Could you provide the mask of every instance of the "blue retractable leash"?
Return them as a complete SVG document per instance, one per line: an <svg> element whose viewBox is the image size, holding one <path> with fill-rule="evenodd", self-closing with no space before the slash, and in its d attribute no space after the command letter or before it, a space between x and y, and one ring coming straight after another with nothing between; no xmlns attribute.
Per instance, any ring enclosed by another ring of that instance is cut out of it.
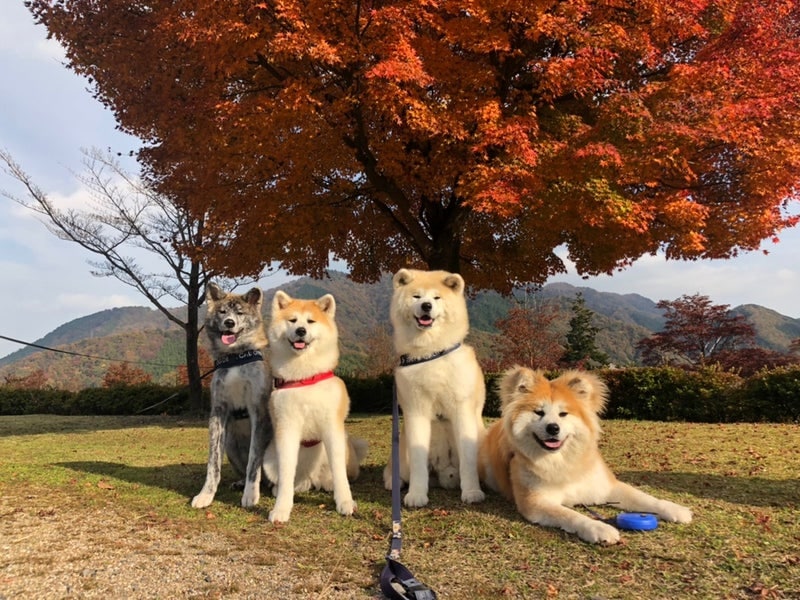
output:
<svg viewBox="0 0 800 600"><path fill-rule="evenodd" d="M633 531L648 531L656 529L658 525L658 520L655 515L648 513L640 513L622 512L613 517L605 518L585 505L580 505L596 519L611 525L619 529Z"/></svg>
<svg viewBox="0 0 800 600"><path fill-rule="evenodd" d="M385 557L387 562L380 576L380 587L385 596L393 600L436 600L436 593L426 585L417 580L409 570L399 562L400 551L402 543L401 520L401 484L399 472L400 459L399 454L399 409L398 405L396 387L393 387L392 458L392 529L389 554Z"/></svg>

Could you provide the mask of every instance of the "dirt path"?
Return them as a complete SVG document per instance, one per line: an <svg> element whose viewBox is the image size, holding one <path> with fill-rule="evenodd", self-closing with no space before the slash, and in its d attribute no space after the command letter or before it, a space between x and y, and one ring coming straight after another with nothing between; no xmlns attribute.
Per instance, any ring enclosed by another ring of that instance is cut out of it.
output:
<svg viewBox="0 0 800 600"><path fill-rule="evenodd" d="M126 515L111 509L99 510L60 504L59 498L32 496L26 498L24 506L12 505L8 498L0 497L0 599L124 598L129 599L214 598L237 599L254 598L299 599L328 598L333 599L370 598L364 589L344 589L325 580L326 574L312 568L301 577L292 557L252 548L241 548L219 533L183 531L173 523L166 523L154 515Z"/></svg>

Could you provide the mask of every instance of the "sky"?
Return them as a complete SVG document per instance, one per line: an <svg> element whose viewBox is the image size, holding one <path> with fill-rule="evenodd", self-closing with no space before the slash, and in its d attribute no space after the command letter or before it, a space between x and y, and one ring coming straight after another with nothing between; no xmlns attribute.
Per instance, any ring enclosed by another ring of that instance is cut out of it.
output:
<svg viewBox="0 0 800 600"><path fill-rule="evenodd" d="M92 97L88 82L65 67L63 51L57 43L46 39L46 28L36 25L21 0L5 0L0 11L0 136L0 149L6 150L58 207L78 206L88 197L75 175L83 172L81 149L101 148L126 153L139 147L139 141L116 130L113 115ZM87 261L96 258L75 244L60 240L47 230L38 216L6 197L0 195L0 336L34 342L64 323L111 307L148 306L147 301L135 290L113 278L95 278ZM770 253L752 252L731 260L682 262L647 255L623 272L583 280L573 272L553 279L606 292L639 294L654 301L675 299L685 294L703 294L716 304L759 304L793 318L800 318L800 229L783 232L777 245L768 240L762 248ZM0 171L0 190L24 198L24 192L15 180ZM289 278L279 274L261 282L264 288L277 287ZM23 346L0 339L0 358Z"/></svg>

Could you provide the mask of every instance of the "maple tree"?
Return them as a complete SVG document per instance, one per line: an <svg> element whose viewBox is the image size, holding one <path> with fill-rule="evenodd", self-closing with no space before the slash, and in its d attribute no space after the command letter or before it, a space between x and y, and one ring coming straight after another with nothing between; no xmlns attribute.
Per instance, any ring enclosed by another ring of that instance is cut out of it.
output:
<svg viewBox="0 0 800 600"><path fill-rule="evenodd" d="M102 383L103 387L134 386L144 384L151 383L152 379L151 375L139 367L132 366L126 363L114 363L109 366L104 375Z"/></svg>
<svg viewBox="0 0 800 600"><path fill-rule="evenodd" d="M647 365L670 364L681 366L701 366L710 364L724 356L729 363L731 353L754 347L755 331L745 316L731 313L729 305L713 305L708 295L684 295L674 301L662 300L655 305L665 311L665 324L661 331L641 340L637 345L642 355L642 362Z"/></svg>
<svg viewBox="0 0 800 600"><path fill-rule="evenodd" d="M188 249L231 274L255 273L273 260L292 273L321 276L331 257L345 259L355 280L373 280L404 265L441 268L462 273L472 286L508 291L518 282L541 282L566 267L556 250L564 247L581 275L614 272L648 253L664 252L671 259L727 258L754 249L795 223L800 150L800 13L796 0L574 0L449 1L287 0L218 2L214 0L28 0L33 15L66 49L69 67L90 79L97 98L113 110L120 128L144 140L137 159L163 192L179 197L221 235L210 243Z"/></svg>
<svg viewBox="0 0 800 600"><path fill-rule="evenodd" d="M48 378L43 369L36 369L24 375L6 375L3 377L5 385L11 388L26 390L41 390L48 387Z"/></svg>
<svg viewBox="0 0 800 600"><path fill-rule="evenodd" d="M555 302L542 300L538 289L531 293L527 293L509 308L507 315L495 323L498 332L492 343L493 354L498 358L491 366L493 370L499 372L515 365L520 365L535 369L556 369L565 350L560 342L562 336L558 327L561 314L558 306Z"/></svg>
<svg viewBox="0 0 800 600"><path fill-rule="evenodd" d="M392 373L397 363L397 356L395 352L392 336L389 330L385 326L377 325L370 332L365 341L365 349L366 353L365 364L362 374L368 377L378 377Z"/></svg>
<svg viewBox="0 0 800 600"><path fill-rule="evenodd" d="M761 371L768 371L800 364L800 358L792 354L759 347L752 347L729 351L723 351L714 356L717 365L726 371L733 372L743 377L750 377Z"/></svg>

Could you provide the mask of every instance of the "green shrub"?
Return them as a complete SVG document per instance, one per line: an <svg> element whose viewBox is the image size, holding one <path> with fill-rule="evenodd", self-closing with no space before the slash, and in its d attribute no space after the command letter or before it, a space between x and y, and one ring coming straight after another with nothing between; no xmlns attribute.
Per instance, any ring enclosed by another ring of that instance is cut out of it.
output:
<svg viewBox="0 0 800 600"><path fill-rule="evenodd" d="M391 414L392 404L394 379L390 373L373 378L361 378L348 375L341 376L345 383L350 399L350 412L357 413Z"/></svg>
<svg viewBox="0 0 800 600"><path fill-rule="evenodd" d="M0 414L5 415L38 414L69 414L70 407L75 394L68 391L48 388L39 390L20 389L2 386L0 390Z"/></svg>
<svg viewBox="0 0 800 600"><path fill-rule="evenodd" d="M700 371L688 371L672 367L642 367L634 368L607 370L599 372L610 388L609 403L605 414L607 418L670 421L717 422L731 420L728 407L733 393L741 386L741 379L734 374L714 368L707 368Z"/></svg>
<svg viewBox="0 0 800 600"><path fill-rule="evenodd" d="M800 366L795 365L761 371L748 378L735 398L737 402L732 410L736 416L736 420L750 422L800 422Z"/></svg>
<svg viewBox="0 0 800 600"><path fill-rule="evenodd" d="M670 367L648 367L600 370L596 372L607 382L610 393L605 418L665 421L716 422L800 422L800 366L795 365L760 372L746 379L714 366L693 372ZM187 388L148 384L107 388L88 388L77 393L54 389L30 390L0 386L0 415L35 414L57 414L70 415L181 414L191 412ZM373 378L361 378L346 374L344 378L351 401L351 412L385 414L391 413L394 380L392 374ZM487 372L484 416L493 418L500 417L500 402L496 388L500 374ZM209 405L208 390L204 390L205 406ZM548 373L548 377L554 377L558 373Z"/></svg>

